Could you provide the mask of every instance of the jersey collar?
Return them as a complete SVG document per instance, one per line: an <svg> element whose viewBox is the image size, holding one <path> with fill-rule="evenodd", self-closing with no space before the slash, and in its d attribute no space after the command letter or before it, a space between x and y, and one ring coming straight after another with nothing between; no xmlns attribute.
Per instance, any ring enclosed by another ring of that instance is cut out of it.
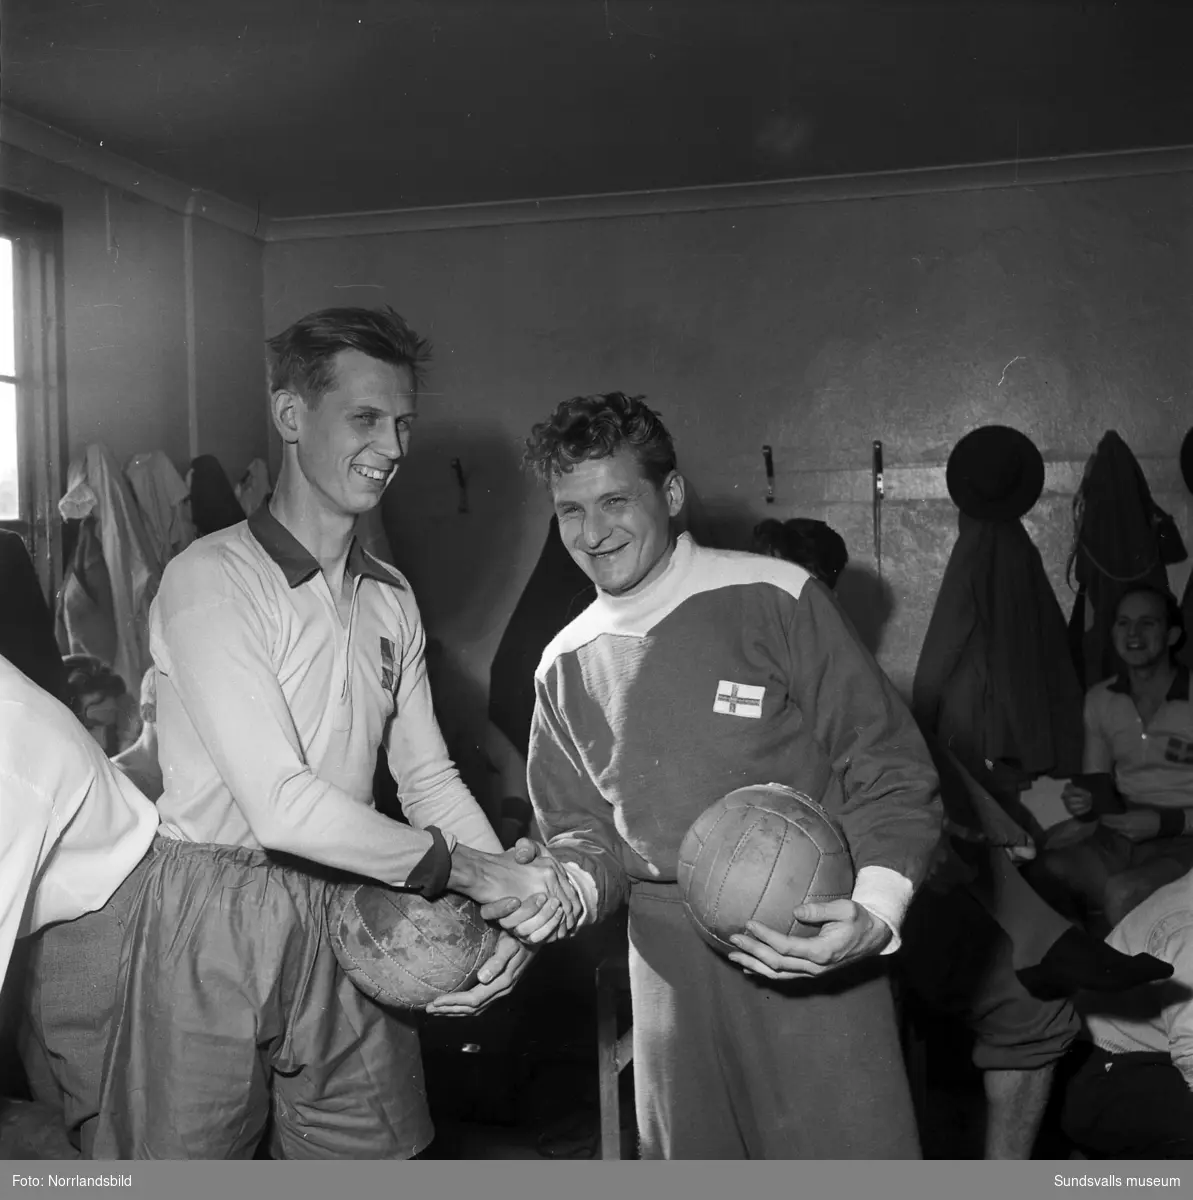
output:
<svg viewBox="0 0 1193 1200"><path fill-rule="evenodd" d="M274 516L267 501L260 505L248 519L250 533L266 553L281 569L290 588L295 588L315 577L321 571L318 562L310 553ZM350 575L373 579L380 583L400 588L404 585L401 577L392 569L365 549L358 538L354 536L348 553L347 570Z"/></svg>

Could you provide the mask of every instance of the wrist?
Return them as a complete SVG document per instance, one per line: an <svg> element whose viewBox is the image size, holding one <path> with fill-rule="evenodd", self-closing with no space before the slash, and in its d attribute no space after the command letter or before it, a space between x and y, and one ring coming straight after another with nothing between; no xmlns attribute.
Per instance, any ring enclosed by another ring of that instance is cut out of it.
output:
<svg viewBox="0 0 1193 1200"><path fill-rule="evenodd" d="M477 893L481 888L484 875L482 860L486 855L458 842L451 854L451 870L448 882L448 889L459 893L479 902L483 902Z"/></svg>

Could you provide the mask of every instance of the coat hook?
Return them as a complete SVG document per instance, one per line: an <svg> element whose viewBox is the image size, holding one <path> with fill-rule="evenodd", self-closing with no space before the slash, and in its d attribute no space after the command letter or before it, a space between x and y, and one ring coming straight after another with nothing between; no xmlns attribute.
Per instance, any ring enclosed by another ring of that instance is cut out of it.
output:
<svg viewBox="0 0 1193 1200"><path fill-rule="evenodd" d="M466 479L460 458L453 458L450 464L454 473L460 493L457 511L461 513L469 512L466 483Z"/></svg>
<svg viewBox="0 0 1193 1200"><path fill-rule="evenodd" d="M774 471L772 449L771 445L763 445L762 450L765 466L767 481L766 503L770 504L774 504Z"/></svg>
<svg viewBox="0 0 1193 1200"><path fill-rule="evenodd" d="M882 579L882 505L885 498L885 480L883 450L883 444L879 439L872 442L872 508L874 551L878 576Z"/></svg>

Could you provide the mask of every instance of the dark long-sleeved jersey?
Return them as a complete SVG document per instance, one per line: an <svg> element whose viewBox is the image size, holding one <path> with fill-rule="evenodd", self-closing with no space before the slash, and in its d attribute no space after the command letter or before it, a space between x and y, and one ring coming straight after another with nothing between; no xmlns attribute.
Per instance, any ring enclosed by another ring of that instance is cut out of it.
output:
<svg viewBox="0 0 1193 1200"><path fill-rule="evenodd" d="M781 560L704 548L683 535L662 574L640 593L621 598L603 594L548 645L536 674L536 707L528 765L531 796L542 831L583 894L586 923L604 918L623 902L631 879L674 882L679 846L692 821L710 804L741 786L779 782L811 792L842 825L858 872L853 898L891 926L897 946L899 925L938 839L941 819L937 778L928 750L906 705L855 635L828 591L801 568Z"/></svg>

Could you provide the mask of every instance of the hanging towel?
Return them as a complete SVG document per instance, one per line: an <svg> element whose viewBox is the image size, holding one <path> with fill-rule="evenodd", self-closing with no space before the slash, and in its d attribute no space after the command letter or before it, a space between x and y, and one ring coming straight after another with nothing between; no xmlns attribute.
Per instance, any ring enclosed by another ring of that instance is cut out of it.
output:
<svg viewBox="0 0 1193 1200"><path fill-rule="evenodd" d="M124 681L127 689L136 695L142 676L151 662L148 640L148 612L160 581L160 570L136 502L111 452L105 446L94 444L88 447L83 458L71 464L68 474L68 490L58 506L65 519L94 518L94 527L109 579L115 639L111 658L98 654Z"/></svg>
<svg viewBox="0 0 1193 1200"><path fill-rule="evenodd" d="M152 547L162 568L194 539L194 528L188 509L189 489L165 453L159 450L134 456L126 465L125 475L136 500Z"/></svg>
<svg viewBox="0 0 1193 1200"><path fill-rule="evenodd" d="M267 465L262 459L258 458L252 461L244 475L236 486L235 493L246 515L251 516L270 494L271 490Z"/></svg>

